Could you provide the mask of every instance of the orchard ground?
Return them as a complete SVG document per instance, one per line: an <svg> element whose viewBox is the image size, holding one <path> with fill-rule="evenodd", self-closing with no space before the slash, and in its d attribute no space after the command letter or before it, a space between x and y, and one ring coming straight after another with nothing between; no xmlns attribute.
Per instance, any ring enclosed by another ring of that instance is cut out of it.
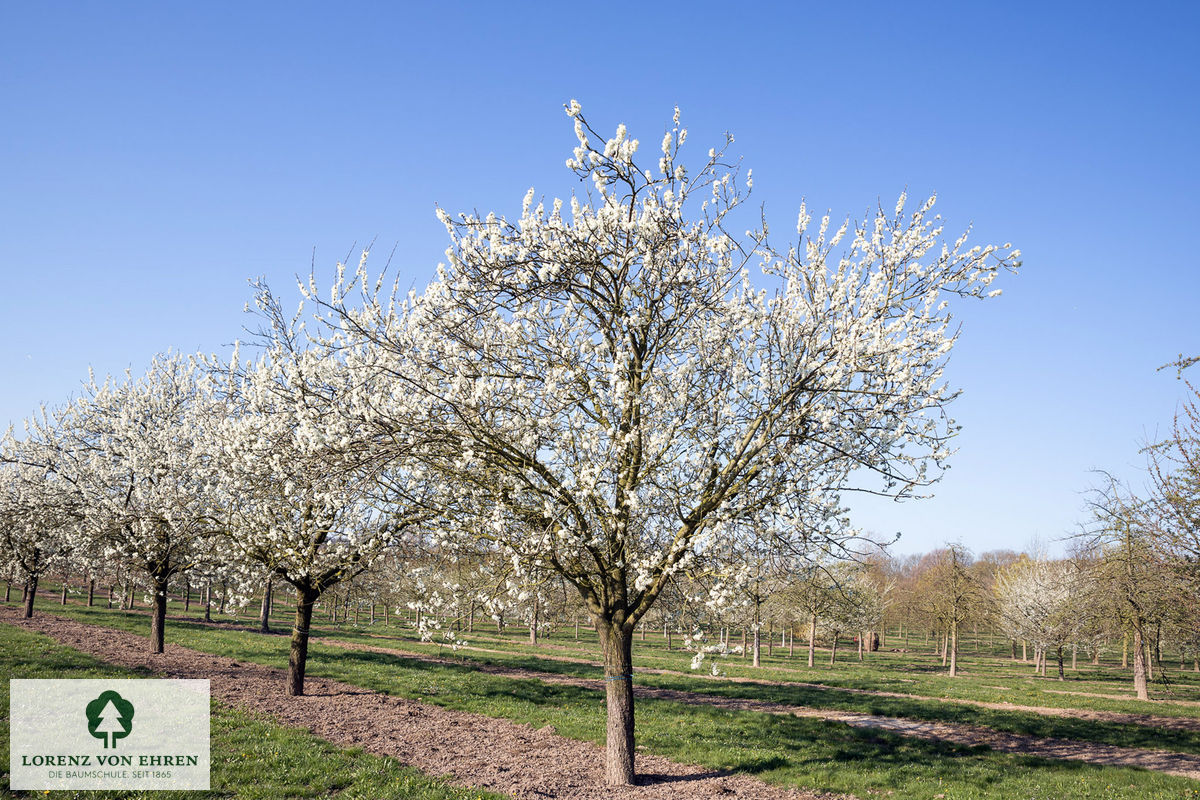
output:
<svg viewBox="0 0 1200 800"><path fill-rule="evenodd" d="M1200 676L1175 664L1154 686L1154 702L1135 701L1118 652L1066 671L1066 680L1034 676L1032 665L1011 660L1009 642L984 634L963 639L961 676L950 680L924 637L885 637L882 647L860 663L849 640L832 668L823 649L813 670L805 666L806 651L798 640L792 654L775 643L757 670L737 656L719 660L723 678L690 671L691 654L668 646L660 628L635 637L639 770L659 776L653 786L634 787L627 796L695 797L704 782L715 796L766 796L793 790L797 797L831 794L938 798L1033 797L1200 797L1200 781L1186 778L1200 761ZM543 744L560 761L567 749L595 760L596 783L587 796L620 796L599 785L605 713L598 641L589 627L562 626L530 646L526 629L477 625L459 650L418 641L409 620L360 617L360 624L315 624L309 675L362 689L352 695L408 703L433 727L415 736L416 745L437 750L438 726L459 726L434 712L490 717L502 727L481 726L474 735L479 752L493 756L506 750L505 739L530 733L517 756L527 762ZM470 757L424 763L431 776L413 770L421 758L374 755L352 747L332 728L319 738L315 720L269 712L253 697L214 705L214 796L330 796L475 797L487 789L511 796L543 796L561 784L564 797L585 796L566 776L541 775L536 788L504 778L505 766L482 783L455 766ZM144 639L149 630L148 611L88 607L74 594L63 607L56 586L39 593L33 624L61 616L74 626L55 630L70 646L15 627L18 595L3 612L3 668L8 677L126 675L131 664L143 674L163 674ZM214 676L230 664L279 669L286 665L287 637L256 633L251 618L217 614L209 624L195 605L187 614L174 598L166 641L205 654L191 668L211 660ZM112 650L107 662L94 656L121 634L128 653L146 645L136 664ZM264 670L260 694L278 693L271 703L300 705L304 700L283 697L282 674L275 685ZM1114 753L1147 756L1152 769L1112 766ZM1067 743L1068 758L1039 758L1037 742ZM291 616L280 602L271 626L284 635ZM273 741L271 751L238 743ZM955 732L966 730L976 738L954 740ZM318 769L321 781L304 777Z"/></svg>

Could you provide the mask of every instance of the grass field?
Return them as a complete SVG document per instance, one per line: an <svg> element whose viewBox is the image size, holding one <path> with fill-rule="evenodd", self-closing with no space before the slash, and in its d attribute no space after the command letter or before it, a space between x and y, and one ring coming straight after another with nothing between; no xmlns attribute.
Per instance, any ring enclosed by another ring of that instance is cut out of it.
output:
<svg viewBox="0 0 1200 800"><path fill-rule="evenodd" d="M1138 770L1043 760L933 742L816 719L729 710L646 698L637 703L638 746L681 762L746 772L772 782L868 797L876 793L919 798L1172 798L1200 796L1200 782ZM967 674L955 681L938 674L938 661L923 653L876 653L866 663L840 662L834 669L802 667L800 649L792 660L776 653L759 672L735 658L722 664L729 675L824 684L819 687L796 687L639 672L638 668L687 671L688 654L666 651L661 637L650 634L645 642L634 640L638 683L726 696L974 724L1009 731L1123 745L1200 752L1200 735L1139 725L1125 725L982 708L944 701L943 697L1188 716L1200 711L1178 702L1149 703L1053 693L1060 689L1098 694L1127 693L1124 676L1112 666L1083 667L1066 682L1033 677L1031 665L1015 665L1003 658L972 658L969 643L963 664ZM369 689L534 725L553 725L559 734L586 741L603 741L603 690L560 685L481 673L476 666L485 661L589 678L600 676L596 668L547 657L597 658L598 648L588 630L578 643L571 628L531 648L517 632L503 638L482 630L466 637L473 644L502 652L441 651L458 663L432 664L381 653L353 651L316 641L310 652L309 674L334 678ZM221 618L226 627L173 619L167 625L167 640L199 650L278 667L286 665L287 638L233 629L250 621ZM315 625L313 633L430 654L439 648L414 642L410 631L378 624L368 627ZM146 635L149 621L144 611L128 612L46 602L39 596L39 610ZM1200 682L1188 675L1173 676L1172 696L1185 701L1200 691ZM921 695L917 698L889 698L845 692L845 688L883 689ZM274 623L284 632L288 620L282 615ZM214 734L213 753L224 749Z"/></svg>
<svg viewBox="0 0 1200 800"><path fill-rule="evenodd" d="M35 796L94 798L175 798L182 800L207 797L266 798L342 797L369 800L385 797L403 797L424 800L500 800L497 794L449 787L395 761L354 750L337 748L305 732L277 725L265 719L213 702L211 722L211 792L38 792ZM119 678L152 677L147 673L110 666L41 635L0 623L0 674L6 678ZM0 680L0 699L6 716L0 730L0 756L3 760L4 782L0 796L15 796L8 791L9 729L7 722L9 684ZM19 797L35 793L14 793Z"/></svg>

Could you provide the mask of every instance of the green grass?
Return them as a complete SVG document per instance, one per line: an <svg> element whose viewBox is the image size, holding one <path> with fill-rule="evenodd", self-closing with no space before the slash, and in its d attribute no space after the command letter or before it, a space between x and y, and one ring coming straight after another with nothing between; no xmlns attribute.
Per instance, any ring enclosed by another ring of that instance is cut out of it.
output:
<svg viewBox="0 0 1200 800"><path fill-rule="evenodd" d="M1200 798L1200 783L1146 771L1037 759L904 737L883 731L855 729L839 723L745 711L731 711L653 699L639 699L636 711L639 747L678 761L743 772L785 785L852 793L864 798L875 792L918 798ZM564 736L600 743L605 735L603 691L483 674L469 664L429 664L386 654L352 651L316 641L310 651L309 675L333 678L370 689L541 727L549 724ZM278 667L286 665L287 639L172 620L167 629L168 641L196 649ZM145 616L68 605L69 616L146 634ZM747 687L690 679L730 691Z"/></svg>
<svg viewBox="0 0 1200 800"><path fill-rule="evenodd" d="M719 697L748 699L782 704L937 722L959 723L987 727L995 730L1034 736L1074 739L1126 747L1161 749L1200 754L1200 733L1140 725L1051 716L1024 711L991 709L959 703L923 699L865 695L834 688L720 681L697 676L642 673L635 676L635 683L643 686L693 692ZM465 652L464 663L512 666L569 676L599 680L603 676L601 668L540 658L526 654L473 653ZM409 651L431 653L437 649L404 640L393 644ZM329 638L361 641L364 637L338 632ZM389 640L366 636L365 641L380 647L388 647Z"/></svg>
<svg viewBox="0 0 1200 800"><path fill-rule="evenodd" d="M280 726L261 716L251 714L213 702L211 722L211 792L95 792L91 791L13 792L7 791L9 755L8 695L10 678L119 678L152 677L149 673L104 664L85 654L57 643L43 635L0 623L0 701L5 712L0 729L0 756L3 760L3 781L0 797L165 798L192 800L199 798L315 798L333 796L371 800L383 797L412 798L422 800L482 800L502 797L491 793L450 787L392 759L368 754L356 749L340 749L304 731Z"/></svg>

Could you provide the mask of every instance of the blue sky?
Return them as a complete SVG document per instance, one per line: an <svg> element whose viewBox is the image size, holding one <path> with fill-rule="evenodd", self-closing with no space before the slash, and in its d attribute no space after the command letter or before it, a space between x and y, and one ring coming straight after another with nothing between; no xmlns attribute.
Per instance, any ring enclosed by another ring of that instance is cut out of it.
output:
<svg viewBox="0 0 1200 800"><path fill-rule="evenodd" d="M214 351L239 336L249 277L262 275L284 291L313 264L325 274L353 248L375 239L377 252L396 248L395 268L418 288L428 280L447 243L433 209L517 212L526 189L564 197L577 185L562 165L574 142L561 104L575 97L602 131L627 122L632 135L656 144L677 103L698 154L730 132L755 179L755 195L780 230L791 229L800 200L840 216L934 191L952 231L973 223L976 243L1012 241L1024 251L1025 267L997 301L959 306L963 332L948 374L965 392L953 411L964 427L953 468L930 501L856 504L858 523L879 533L903 532L899 550L913 553L955 539L978 551L1053 539L1075 530L1092 468L1109 468L1138 482L1138 444L1166 427L1185 387L1159 365L1199 347L1194 236L1200 216L1198 7L1193 4L846 4L686 4L645 11L632 4L555 10L550 4L138 4L5 3L0 16L0 255L4 305L0 320L0 423L17 422L44 401L55 405L75 393L90 364L100 373L140 368L165 348Z"/></svg>

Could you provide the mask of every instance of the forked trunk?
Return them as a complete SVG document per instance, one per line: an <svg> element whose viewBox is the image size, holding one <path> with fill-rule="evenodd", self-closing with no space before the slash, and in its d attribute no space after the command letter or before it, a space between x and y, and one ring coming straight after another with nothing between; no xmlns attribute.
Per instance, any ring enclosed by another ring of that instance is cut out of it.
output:
<svg viewBox="0 0 1200 800"><path fill-rule="evenodd" d="M598 627L603 651L607 714L605 779L608 785L621 786L633 784L635 775L634 752L634 701L632 687L632 626L616 624L609 620L600 620Z"/></svg>
<svg viewBox="0 0 1200 800"><path fill-rule="evenodd" d="M295 621L291 637L289 655L286 693L291 696L302 696L304 692L304 682L310 627L314 604L319 594L312 589L298 588Z"/></svg>
<svg viewBox="0 0 1200 800"><path fill-rule="evenodd" d="M155 578L153 582L153 606L151 622L151 633L152 653L159 654L164 652L165 638L165 621L167 601L167 580Z"/></svg>

